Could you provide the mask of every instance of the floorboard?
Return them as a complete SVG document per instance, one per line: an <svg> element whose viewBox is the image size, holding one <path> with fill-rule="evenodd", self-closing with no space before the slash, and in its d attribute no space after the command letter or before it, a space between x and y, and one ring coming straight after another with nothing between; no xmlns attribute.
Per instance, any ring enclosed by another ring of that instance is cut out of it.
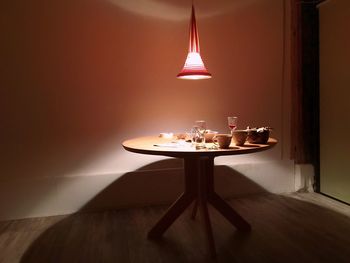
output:
<svg viewBox="0 0 350 263"><path fill-rule="evenodd" d="M124 262L128 263L195 262L230 262L234 263L257 262L282 263L295 262L327 262L350 263L350 206L315 193L294 193L296 194L276 195L271 194L251 196L228 201L252 226L252 232L248 234L240 233L214 209L209 207L210 216L218 255L216 260L211 260L206 249L205 235L202 230L200 213L195 220L191 220L191 210L186 211L169 229L160 241L147 240L147 233L166 209L166 207L149 207L145 208L91 213L79 213L71 215L28 219L0 222L0 262L12 263L19 262L25 263L34 262Z"/></svg>

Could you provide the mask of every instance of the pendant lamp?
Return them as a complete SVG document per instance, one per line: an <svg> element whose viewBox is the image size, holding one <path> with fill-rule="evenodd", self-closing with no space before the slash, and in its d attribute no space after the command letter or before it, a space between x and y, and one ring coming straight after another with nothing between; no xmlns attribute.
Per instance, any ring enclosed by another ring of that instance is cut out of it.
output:
<svg viewBox="0 0 350 263"><path fill-rule="evenodd" d="M195 80L200 79L208 79L212 77L212 76L207 70L205 66L200 55L199 37L197 28L196 23L195 12L194 5L192 5L192 11L190 25L190 36L188 54L183 68L176 78L185 79L191 79Z"/></svg>

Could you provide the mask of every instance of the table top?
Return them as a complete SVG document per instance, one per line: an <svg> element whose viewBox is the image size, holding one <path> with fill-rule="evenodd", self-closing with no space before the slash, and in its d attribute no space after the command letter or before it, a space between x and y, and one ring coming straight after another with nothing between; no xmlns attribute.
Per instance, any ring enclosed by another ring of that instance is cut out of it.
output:
<svg viewBox="0 0 350 263"><path fill-rule="evenodd" d="M124 141L122 144L125 150L136 153L152 155L158 155L183 158L186 157L213 157L227 155L232 155L253 153L263 151L269 149L275 145L279 142L274 138L270 138L267 144L251 144L246 142L243 146L235 146L231 145L229 149L210 149L214 145L211 143L207 143L207 149L196 150L195 147L190 147L191 143L186 143L185 141L181 141L173 139L169 139L161 138L158 136L146 136L132 139Z"/></svg>

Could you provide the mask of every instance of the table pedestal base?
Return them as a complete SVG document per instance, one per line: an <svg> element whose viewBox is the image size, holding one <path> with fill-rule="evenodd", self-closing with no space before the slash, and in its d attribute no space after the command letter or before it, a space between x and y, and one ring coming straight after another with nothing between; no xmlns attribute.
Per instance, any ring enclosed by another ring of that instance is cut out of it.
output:
<svg viewBox="0 0 350 263"><path fill-rule="evenodd" d="M160 238L163 234L171 225L184 211L195 200L195 206L192 214L192 218L196 216L197 205L202 217L204 230L206 234L208 249L212 257L216 257L216 251L207 204L209 203L216 209L233 225L239 230L247 232L251 230L250 224L246 221L220 197L214 190L214 179L213 175L214 165L214 158L206 157L184 158L185 188L184 193L176 200L157 223L150 231L148 234L148 238Z"/></svg>

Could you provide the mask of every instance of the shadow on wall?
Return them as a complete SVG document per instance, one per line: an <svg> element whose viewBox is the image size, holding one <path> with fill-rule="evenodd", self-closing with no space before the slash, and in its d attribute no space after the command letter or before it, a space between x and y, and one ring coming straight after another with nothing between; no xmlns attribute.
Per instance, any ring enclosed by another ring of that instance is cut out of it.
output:
<svg viewBox="0 0 350 263"><path fill-rule="evenodd" d="M171 204L183 191L183 159L166 159L149 164L133 172L126 173L98 194L81 209L83 211L91 211L111 209L123 207L137 207L151 205ZM266 192L262 187L252 181L242 174L227 166L219 165L221 166L214 166L215 182L215 189L224 198L228 197L262 193Z"/></svg>
<svg viewBox="0 0 350 263"><path fill-rule="evenodd" d="M56 218L46 219L51 225L47 230L38 219L33 219L32 224L40 234L30 245L26 251L16 251L23 254L20 262L24 263L35 262L174 262L211 262L207 257L205 242L199 218L194 221L190 220L190 211L186 211L168 230L160 241L151 241L146 238L148 232L164 211L165 207L160 207L98 213L81 213L69 216L57 222ZM239 233L218 214L212 209L210 213L218 255L217 262L236 262L237 258L242 262L295 262L296 253L300 262L348 262L349 254L348 245L350 241L349 235L345 234L350 232L349 218L337 212L306 202L292 198L269 194L257 197L243 198L231 202L239 213L251 223L253 230L250 234ZM334 245L334 240L338 240L336 249Z"/></svg>

